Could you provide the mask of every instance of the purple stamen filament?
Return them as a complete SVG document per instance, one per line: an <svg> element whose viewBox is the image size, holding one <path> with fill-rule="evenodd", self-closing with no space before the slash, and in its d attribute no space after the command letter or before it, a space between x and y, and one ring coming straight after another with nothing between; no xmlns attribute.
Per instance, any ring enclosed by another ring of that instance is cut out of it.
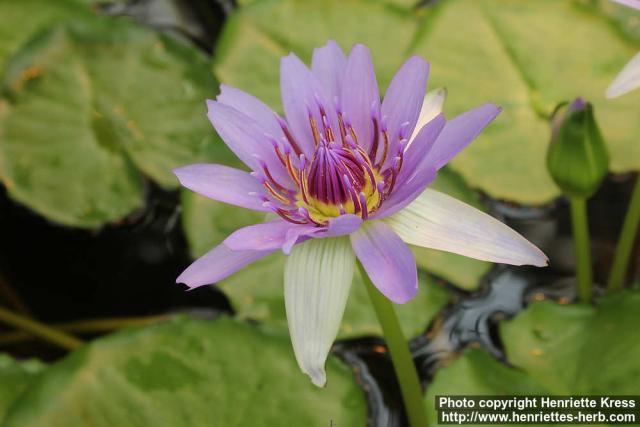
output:
<svg viewBox="0 0 640 427"><path fill-rule="evenodd" d="M274 151L290 177L295 188L289 188L276 180L265 162L260 163L263 173L256 175L261 181L268 194L258 196L265 200L271 210L289 222L300 224L326 225L331 218L348 213L352 213L366 219L380 207L393 189L402 166L408 123L403 125L392 142L383 117L381 121L377 105L372 105L371 116L373 133L368 154L358 143L359 135L341 110L336 113L340 140L337 141L327 111L317 98L317 111L308 110L309 129L313 138L314 150L313 155L307 158L300 148L301 146L290 131L286 122L278 116L278 121L284 133L284 151L276 140L271 138ZM393 142L393 150L398 149L392 163L387 161ZM292 160L293 154L297 163Z"/></svg>

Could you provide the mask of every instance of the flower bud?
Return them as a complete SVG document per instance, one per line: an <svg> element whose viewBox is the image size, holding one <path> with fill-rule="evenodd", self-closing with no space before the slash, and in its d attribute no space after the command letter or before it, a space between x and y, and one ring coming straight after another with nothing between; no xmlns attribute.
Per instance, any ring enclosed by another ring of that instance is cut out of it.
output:
<svg viewBox="0 0 640 427"><path fill-rule="evenodd" d="M565 195L572 197L588 198L596 192L608 172L608 165L609 159L606 147L599 129L594 117L592 105L581 98L577 98L573 103L559 106L552 119L552 132L551 141L547 153L547 167L553 179Z"/></svg>

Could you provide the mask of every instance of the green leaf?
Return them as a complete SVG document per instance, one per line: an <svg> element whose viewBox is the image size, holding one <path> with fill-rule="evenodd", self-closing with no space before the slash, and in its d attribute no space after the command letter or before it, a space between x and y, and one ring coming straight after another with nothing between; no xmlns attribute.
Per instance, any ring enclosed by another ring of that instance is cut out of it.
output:
<svg viewBox="0 0 640 427"><path fill-rule="evenodd" d="M166 188L175 188L178 184L171 170L176 166L229 157L228 150L219 142L206 118L205 100L217 86L204 59L192 48L122 20L102 18L92 19L57 27L35 38L11 60L3 84L9 96L0 102L0 171L11 196L52 220L73 226L95 227L121 218L143 204L143 176L147 176Z"/></svg>
<svg viewBox="0 0 640 427"><path fill-rule="evenodd" d="M233 320L223 318L213 321L181 319L150 327L124 331L95 341L49 368L24 394L8 413L3 427L31 427L120 426L223 427L288 425L295 426L327 426L332 419L335 425L353 426L365 425L366 413L363 393L356 385L349 369L330 356L327 364L328 386L324 389L314 387L297 366L288 337L259 330Z"/></svg>
<svg viewBox="0 0 640 427"><path fill-rule="evenodd" d="M611 101L604 99L604 90L640 46L622 33L609 19L578 1L532 0L441 0L437 5L416 10L406 7L405 3L365 0L329 0L322 2L301 2L294 0L254 0L228 20L216 50L214 69L221 81L252 93L279 110L278 59L292 50L308 61L313 48L324 44L327 39L335 39L346 49L356 42L363 42L371 48L380 84L385 86L401 63L412 54L419 54L431 62L430 87L446 86L449 94L445 108L449 118L489 100L501 105L505 111L477 140L453 160L452 167L472 185L494 197L530 204L547 203L560 193L546 171L545 154L550 134L547 118L557 103L582 95L593 104L611 155L611 169L615 172L640 169L640 123L635 118L640 92Z"/></svg>
<svg viewBox="0 0 640 427"><path fill-rule="evenodd" d="M230 299L233 307L239 317L256 320L282 328L287 327L284 303L283 284L284 266L285 256L281 253L276 253L256 262L217 284ZM413 337L423 332L431 320L450 301L450 293L444 287L421 273L418 295L408 303L396 307L402 328L406 335ZM342 339L374 335L381 336L382 332L359 272L356 269L349 298L339 333L338 338Z"/></svg>
<svg viewBox="0 0 640 427"><path fill-rule="evenodd" d="M629 37L637 42L640 42L640 23L638 19L640 12L627 6L608 0L581 0L586 6L595 7L606 16L610 18L615 26L627 37Z"/></svg>
<svg viewBox="0 0 640 427"><path fill-rule="evenodd" d="M484 350L470 348L466 350L462 355L445 368L438 371L435 375L433 381L429 387L426 399L433 403L433 398L437 395L450 395L463 393L467 395L500 395L523 394L540 394L545 391L532 379L523 372L510 368L500 363ZM430 404L431 409L435 409L434 405Z"/></svg>
<svg viewBox="0 0 640 427"><path fill-rule="evenodd" d="M486 352L478 349L469 349L448 366L438 371L428 388L425 397L428 418L431 426L437 426L438 416L435 405L437 396L446 395L489 395L498 396L521 395L535 395L546 394L544 389L528 376L521 372L503 365Z"/></svg>
<svg viewBox="0 0 640 427"><path fill-rule="evenodd" d="M527 373L544 387L557 394L606 394L614 391L618 394L639 394L640 388L637 379L640 375L640 330L637 326L640 309L640 291L625 291L602 298L597 307L577 305L565 306L546 301L536 303L512 321L501 324L501 334L504 340L508 358L515 365Z"/></svg>
<svg viewBox="0 0 640 427"><path fill-rule="evenodd" d="M6 413L11 404L18 398L23 391L36 377L39 373L45 369L45 365L39 361L34 359L23 361L18 361L5 354L0 353L0 422L3 420Z"/></svg>
<svg viewBox="0 0 640 427"><path fill-rule="evenodd" d="M32 37L34 33L54 23L64 20L85 17L92 15L91 10L78 1L72 0L1 0L0 5L0 75L2 75L6 62L10 56L17 52L20 47Z"/></svg>
<svg viewBox="0 0 640 427"><path fill-rule="evenodd" d="M636 290L618 293L603 298L597 307L581 305L562 305L547 301L535 302L513 320L501 323L500 330L506 350L507 358L514 368L504 365L484 351L472 349L466 351L450 365L438 371L430 387L425 401L432 420L436 420L434 401L435 395L460 394L462 390L467 395L605 395L613 393L621 395L634 395L640 392L637 379L640 375L640 331L637 327L637 317L640 310L640 292Z"/></svg>
<svg viewBox="0 0 640 427"><path fill-rule="evenodd" d="M409 12L385 1L365 0L334 0L319 2L307 2L292 0L253 0L246 6L240 9L228 19L217 45L214 60L214 70L221 82L233 85L249 92L275 108L281 110L279 87L279 58L293 51L308 63L314 47L322 46L329 39L336 39L344 48L360 42L370 45L379 80L386 87L403 57L420 24Z"/></svg>

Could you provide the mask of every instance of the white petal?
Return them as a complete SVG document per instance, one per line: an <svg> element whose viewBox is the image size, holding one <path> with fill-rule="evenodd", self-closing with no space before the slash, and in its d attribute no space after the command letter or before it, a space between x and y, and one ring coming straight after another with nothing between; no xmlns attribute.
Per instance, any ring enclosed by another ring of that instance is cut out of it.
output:
<svg viewBox="0 0 640 427"><path fill-rule="evenodd" d="M615 2L632 8L639 9L640 11L640 0L613 0Z"/></svg>
<svg viewBox="0 0 640 427"><path fill-rule="evenodd" d="M548 260L543 252L511 228L487 214L451 197L433 190L427 189L413 202L404 209L388 218L384 219L405 242L418 246L447 251L482 260L515 265L524 265L547 266Z"/></svg>
<svg viewBox="0 0 640 427"><path fill-rule="evenodd" d="M286 262L284 279L285 285L285 303L288 325L296 358L302 371L308 375L316 386L324 386L326 382L325 361L338 331L348 297L355 266L355 258L348 236L334 238L312 239L294 247Z"/></svg>
<svg viewBox="0 0 640 427"><path fill-rule="evenodd" d="M444 103L447 93L446 88L439 88L428 92L425 96L418 120L411 137L409 140L409 146L422 128L442 112Z"/></svg>
<svg viewBox="0 0 640 427"><path fill-rule="evenodd" d="M623 95L640 86L640 54L638 52L617 76L606 91L606 98L614 98Z"/></svg>

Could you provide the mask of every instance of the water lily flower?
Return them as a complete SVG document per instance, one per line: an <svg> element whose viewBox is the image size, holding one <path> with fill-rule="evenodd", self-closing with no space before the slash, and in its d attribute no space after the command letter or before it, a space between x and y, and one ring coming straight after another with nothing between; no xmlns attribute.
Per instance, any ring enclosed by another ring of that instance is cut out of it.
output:
<svg viewBox="0 0 640 427"><path fill-rule="evenodd" d="M639 87L640 87L640 54L638 52L616 77L607 90L606 93L607 98L614 98L625 94ZM611 0L617 3L636 9L640 10L640 0Z"/></svg>
<svg viewBox="0 0 640 427"><path fill-rule="evenodd" d="M276 219L239 229L186 269L176 280L192 288L218 282L252 262L281 249L287 256L284 279L284 296L289 329L298 364L317 386L325 385L324 361L336 336L346 304L357 258L378 290L394 303L405 303L416 295L418 285L416 263L408 244L452 252L487 261L517 265L547 265L547 256L522 236L494 218L451 197L427 188L441 168L468 144L499 114L501 108L487 103L447 121L442 113L433 114L434 104L442 103L443 93L437 93L425 104L423 120L421 115L430 65L418 56L410 57L394 76L381 102L369 49L355 44L347 58L337 44L332 41L314 51L310 69L293 53L281 59L280 78L284 118L256 98L237 89L223 85L216 101L208 101L208 117L225 143L251 169L251 173L216 164L195 164L174 170L182 185L209 198L246 208L277 215Z"/></svg>

